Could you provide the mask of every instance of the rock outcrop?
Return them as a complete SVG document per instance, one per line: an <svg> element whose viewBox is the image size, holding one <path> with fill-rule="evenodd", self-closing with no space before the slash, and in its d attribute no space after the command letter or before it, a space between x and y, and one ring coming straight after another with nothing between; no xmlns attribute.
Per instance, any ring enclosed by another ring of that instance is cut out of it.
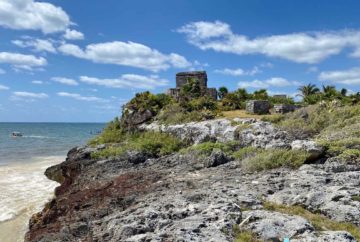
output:
<svg viewBox="0 0 360 242"><path fill-rule="evenodd" d="M25 242L102 241L212 241L216 242L233 241L235 237L234 228L250 231L264 241L281 241L285 238L291 238L291 241L321 241L352 242L357 241L350 232L319 228L306 218L278 211L266 210L265 203L288 205L298 205L315 214L319 213L334 221L350 223L360 227L360 165L347 165L335 159L329 159L325 162L304 165L297 170L282 168L259 172L249 173L241 168L241 162L228 157L221 150L215 150L201 161L190 154L176 154L155 158L141 152L130 151L120 157L110 159L98 160L91 159L91 153L105 148L104 146L75 148L69 151L67 159L61 164L48 168L46 172L47 177L62 184L54 190L56 197L46 205L42 212L32 216ZM237 140L244 146L252 146L266 149L275 148L302 149L312 153L314 159L322 154L323 148L309 140L298 140L268 123L249 119L236 119L232 121L221 119L194 123L167 126L155 124L142 125L143 129L167 132L195 144L210 140L222 142Z"/></svg>

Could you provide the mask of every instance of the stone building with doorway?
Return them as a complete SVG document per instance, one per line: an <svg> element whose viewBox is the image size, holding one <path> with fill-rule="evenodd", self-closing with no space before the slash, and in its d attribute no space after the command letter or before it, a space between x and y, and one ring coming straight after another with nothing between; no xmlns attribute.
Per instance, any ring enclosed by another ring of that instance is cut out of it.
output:
<svg viewBox="0 0 360 242"><path fill-rule="evenodd" d="M206 71L192 71L190 72L181 72L176 74L176 86L175 88L171 88L167 90L167 94L171 96L176 99L180 98L179 97L181 88L190 80L194 79L199 81L201 92L203 96L207 95L211 97L216 100L217 98L217 92L216 88L208 88L207 86L207 82L208 80Z"/></svg>

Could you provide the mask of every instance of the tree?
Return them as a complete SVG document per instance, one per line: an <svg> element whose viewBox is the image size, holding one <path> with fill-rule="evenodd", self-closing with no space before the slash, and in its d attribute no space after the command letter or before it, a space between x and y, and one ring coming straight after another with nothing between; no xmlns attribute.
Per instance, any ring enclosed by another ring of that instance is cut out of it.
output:
<svg viewBox="0 0 360 242"><path fill-rule="evenodd" d="M219 88L218 93L218 97L222 100L226 95L227 93L228 95L228 89L225 87L223 86Z"/></svg>
<svg viewBox="0 0 360 242"><path fill-rule="evenodd" d="M239 99L243 101L247 100L249 98L249 94L248 94L246 89L244 88L241 88L237 89L234 93L238 98Z"/></svg>
<svg viewBox="0 0 360 242"><path fill-rule="evenodd" d="M182 86L180 92L180 96L187 99L198 98L201 96L201 88L200 83L198 79L197 79L192 78L188 79L187 83Z"/></svg>
<svg viewBox="0 0 360 242"><path fill-rule="evenodd" d="M312 95L316 94L320 92L319 88L316 87L316 85L310 83L307 85L301 86L297 89L302 93L297 95L300 96L304 98L304 99L309 96Z"/></svg>
<svg viewBox="0 0 360 242"><path fill-rule="evenodd" d="M253 96L254 99L259 100L267 100L268 98L268 94L266 89L259 89L261 90L254 91Z"/></svg>
<svg viewBox="0 0 360 242"><path fill-rule="evenodd" d="M347 94L348 90L344 88L342 88L340 92L343 97L345 97Z"/></svg>
<svg viewBox="0 0 360 242"><path fill-rule="evenodd" d="M329 86L331 85L324 86L323 84L322 88L323 90L323 94L326 99L332 99L337 96L338 96L338 93L335 87L336 86Z"/></svg>

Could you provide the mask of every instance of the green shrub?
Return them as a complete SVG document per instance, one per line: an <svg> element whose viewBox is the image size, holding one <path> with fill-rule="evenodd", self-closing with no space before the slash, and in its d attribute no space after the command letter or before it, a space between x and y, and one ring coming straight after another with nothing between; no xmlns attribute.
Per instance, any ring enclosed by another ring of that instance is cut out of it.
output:
<svg viewBox="0 0 360 242"><path fill-rule="evenodd" d="M338 156L341 160L348 163L359 162L360 158L360 150L358 149L346 149Z"/></svg>
<svg viewBox="0 0 360 242"><path fill-rule="evenodd" d="M108 124L100 134L89 141L88 140L88 144L94 146L94 145L105 144L114 143L118 143L122 141L127 138L127 133L123 130L121 128L120 122L118 118L115 118L114 120L108 123Z"/></svg>
<svg viewBox="0 0 360 242"><path fill-rule="evenodd" d="M198 121L202 121L215 118L217 114L217 107L215 110L211 109L207 109L207 106L205 105L204 109L195 110L191 111L186 110L187 109L183 107L178 103L173 103L175 104L171 104L166 107L158 114L156 118L160 123L169 125L172 124L178 124L191 122ZM192 102L196 103L197 101L198 100L193 100ZM189 108L189 110L192 110L192 108ZM199 108L199 106L196 107Z"/></svg>
<svg viewBox="0 0 360 242"><path fill-rule="evenodd" d="M232 154L232 156L236 159L240 161L245 159L251 157L255 156L257 153L261 153L262 151L262 149L256 148L251 146L247 146L247 147L242 148Z"/></svg>
<svg viewBox="0 0 360 242"><path fill-rule="evenodd" d="M220 150L227 154L228 155L232 155L235 151L239 149L240 145L240 143L236 141L232 141L224 143L218 142L206 142L192 146L182 150L181 152L184 153L192 153L200 157L204 157L208 156L215 150Z"/></svg>
<svg viewBox="0 0 360 242"><path fill-rule="evenodd" d="M126 139L121 141L121 143L109 146L102 150L93 153L92 156L94 158L105 158L121 156L123 154L127 151L133 150L143 152L148 154L154 157L157 157L173 153L179 151L185 144L173 136L164 133L156 132L147 132L131 134L127 134Z"/></svg>
<svg viewBox="0 0 360 242"><path fill-rule="evenodd" d="M267 170L276 168L280 167L297 168L304 164L304 163L310 155L307 152L298 150L273 149L263 150L258 152L254 155L242 160L242 164L245 169L251 171L256 171Z"/></svg>
<svg viewBox="0 0 360 242"><path fill-rule="evenodd" d="M273 115L268 115L261 118L261 120L266 122L270 122L274 124L276 124L283 120L284 120L284 115L280 114L271 114Z"/></svg>

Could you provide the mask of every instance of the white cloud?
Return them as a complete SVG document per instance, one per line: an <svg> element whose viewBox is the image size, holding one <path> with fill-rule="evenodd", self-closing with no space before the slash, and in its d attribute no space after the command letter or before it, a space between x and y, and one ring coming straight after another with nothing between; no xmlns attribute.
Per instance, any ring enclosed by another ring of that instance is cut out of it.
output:
<svg viewBox="0 0 360 242"><path fill-rule="evenodd" d="M40 30L45 34L63 31L65 31L71 23L69 16L61 8L49 3L45 2L39 2L32 0L0 0L0 26L12 29L23 30Z"/></svg>
<svg viewBox="0 0 360 242"><path fill-rule="evenodd" d="M296 33L281 35L275 35L264 37L260 37L252 39L246 36L233 33L229 25L219 21L214 22L193 22L185 25L177 30L180 33L184 33L187 37L188 42L198 47L203 50L211 50L228 53L232 53L240 55L251 54L261 54L272 57L277 57L293 61L299 63L307 63L311 64L318 63L330 56L338 54L344 49L349 47L354 49L352 57L360 57L360 31L351 31L347 30L341 31L304 33Z"/></svg>
<svg viewBox="0 0 360 242"><path fill-rule="evenodd" d="M308 68L307 71L308 73L312 73L320 71L319 70L317 66L312 66Z"/></svg>
<svg viewBox="0 0 360 242"><path fill-rule="evenodd" d="M147 89L153 89L160 86L165 86L169 83L168 80L159 78L159 76L155 75L146 76L134 74L123 74L125 75L121 75L119 78L107 79L101 79L93 77L83 76L80 77L80 81L89 84L108 87L109 88L124 88Z"/></svg>
<svg viewBox="0 0 360 242"><path fill-rule="evenodd" d="M9 90L10 88L6 86L2 85L0 85L0 91L5 90Z"/></svg>
<svg viewBox="0 0 360 242"><path fill-rule="evenodd" d="M93 96L83 96L77 93L59 92L56 94L61 97L67 97L72 98L76 100L92 102L108 102L108 100L101 98Z"/></svg>
<svg viewBox="0 0 360 242"><path fill-rule="evenodd" d="M23 98L40 99L44 99L50 97L47 94L43 93L37 93L21 91L17 91L19 92L13 92L13 95L16 97Z"/></svg>
<svg viewBox="0 0 360 242"><path fill-rule="evenodd" d="M272 86L275 87L297 86L301 85L301 83L297 81L290 81L284 78L278 77L274 77L266 80L257 80L241 82L238 83L238 86L242 88L268 88Z"/></svg>
<svg viewBox="0 0 360 242"><path fill-rule="evenodd" d="M31 70L34 67L41 67L47 65L47 62L45 58L41 57L36 57L32 55L26 55L17 53L5 52L0 52L0 63L10 64L16 68L23 69Z"/></svg>
<svg viewBox="0 0 360 242"><path fill-rule="evenodd" d="M33 48L33 51L38 52L45 52L56 53L56 50L53 44L50 40L38 39L28 39L26 40L13 40L12 43L20 47L25 48L29 47Z"/></svg>
<svg viewBox="0 0 360 242"><path fill-rule="evenodd" d="M321 72L319 76L319 80L324 81L328 81L336 83L344 84L349 85L359 85L360 83L360 68L356 67L348 70L330 71Z"/></svg>
<svg viewBox="0 0 360 242"><path fill-rule="evenodd" d="M35 80L34 80L30 83L38 85L42 85L43 83L43 81Z"/></svg>
<svg viewBox="0 0 360 242"><path fill-rule="evenodd" d="M7 72L5 70L0 68L0 74L5 74Z"/></svg>
<svg viewBox="0 0 360 242"><path fill-rule="evenodd" d="M254 69L249 70L245 70L241 68L233 69L226 68L224 69L218 70L220 69L215 70L216 73L225 74L223 75L240 76L252 76L258 73L259 73L263 72L256 66L252 68Z"/></svg>
<svg viewBox="0 0 360 242"><path fill-rule="evenodd" d="M156 72L161 70L165 70L171 67L183 68L188 67L191 65L183 56L173 53L167 55L162 53L157 50L141 44L132 42L127 42L113 41L115 42L110 42L88 45L83 51L79 46L71 44L64 44L59 47L59 49L62 53L84 59L90 60L96 63L112 64L136 67Z"/></svg>
<svg viewBox="0 0 360 242"><path fill-rule="evenodd" d="M84 34L78 31L74 30L66 29L66 31L64 35L62 36L66 39L71 40L83 40L84 38Z"/></svg>
<svg viewBox="0 0 360 242"><path fill-rule="evenodd" d="M76 86L78 85L78 82L74 80L69 78L59 77L54 77L50 79L52 80L52 81L60 83L65 85Z"/></svg>

